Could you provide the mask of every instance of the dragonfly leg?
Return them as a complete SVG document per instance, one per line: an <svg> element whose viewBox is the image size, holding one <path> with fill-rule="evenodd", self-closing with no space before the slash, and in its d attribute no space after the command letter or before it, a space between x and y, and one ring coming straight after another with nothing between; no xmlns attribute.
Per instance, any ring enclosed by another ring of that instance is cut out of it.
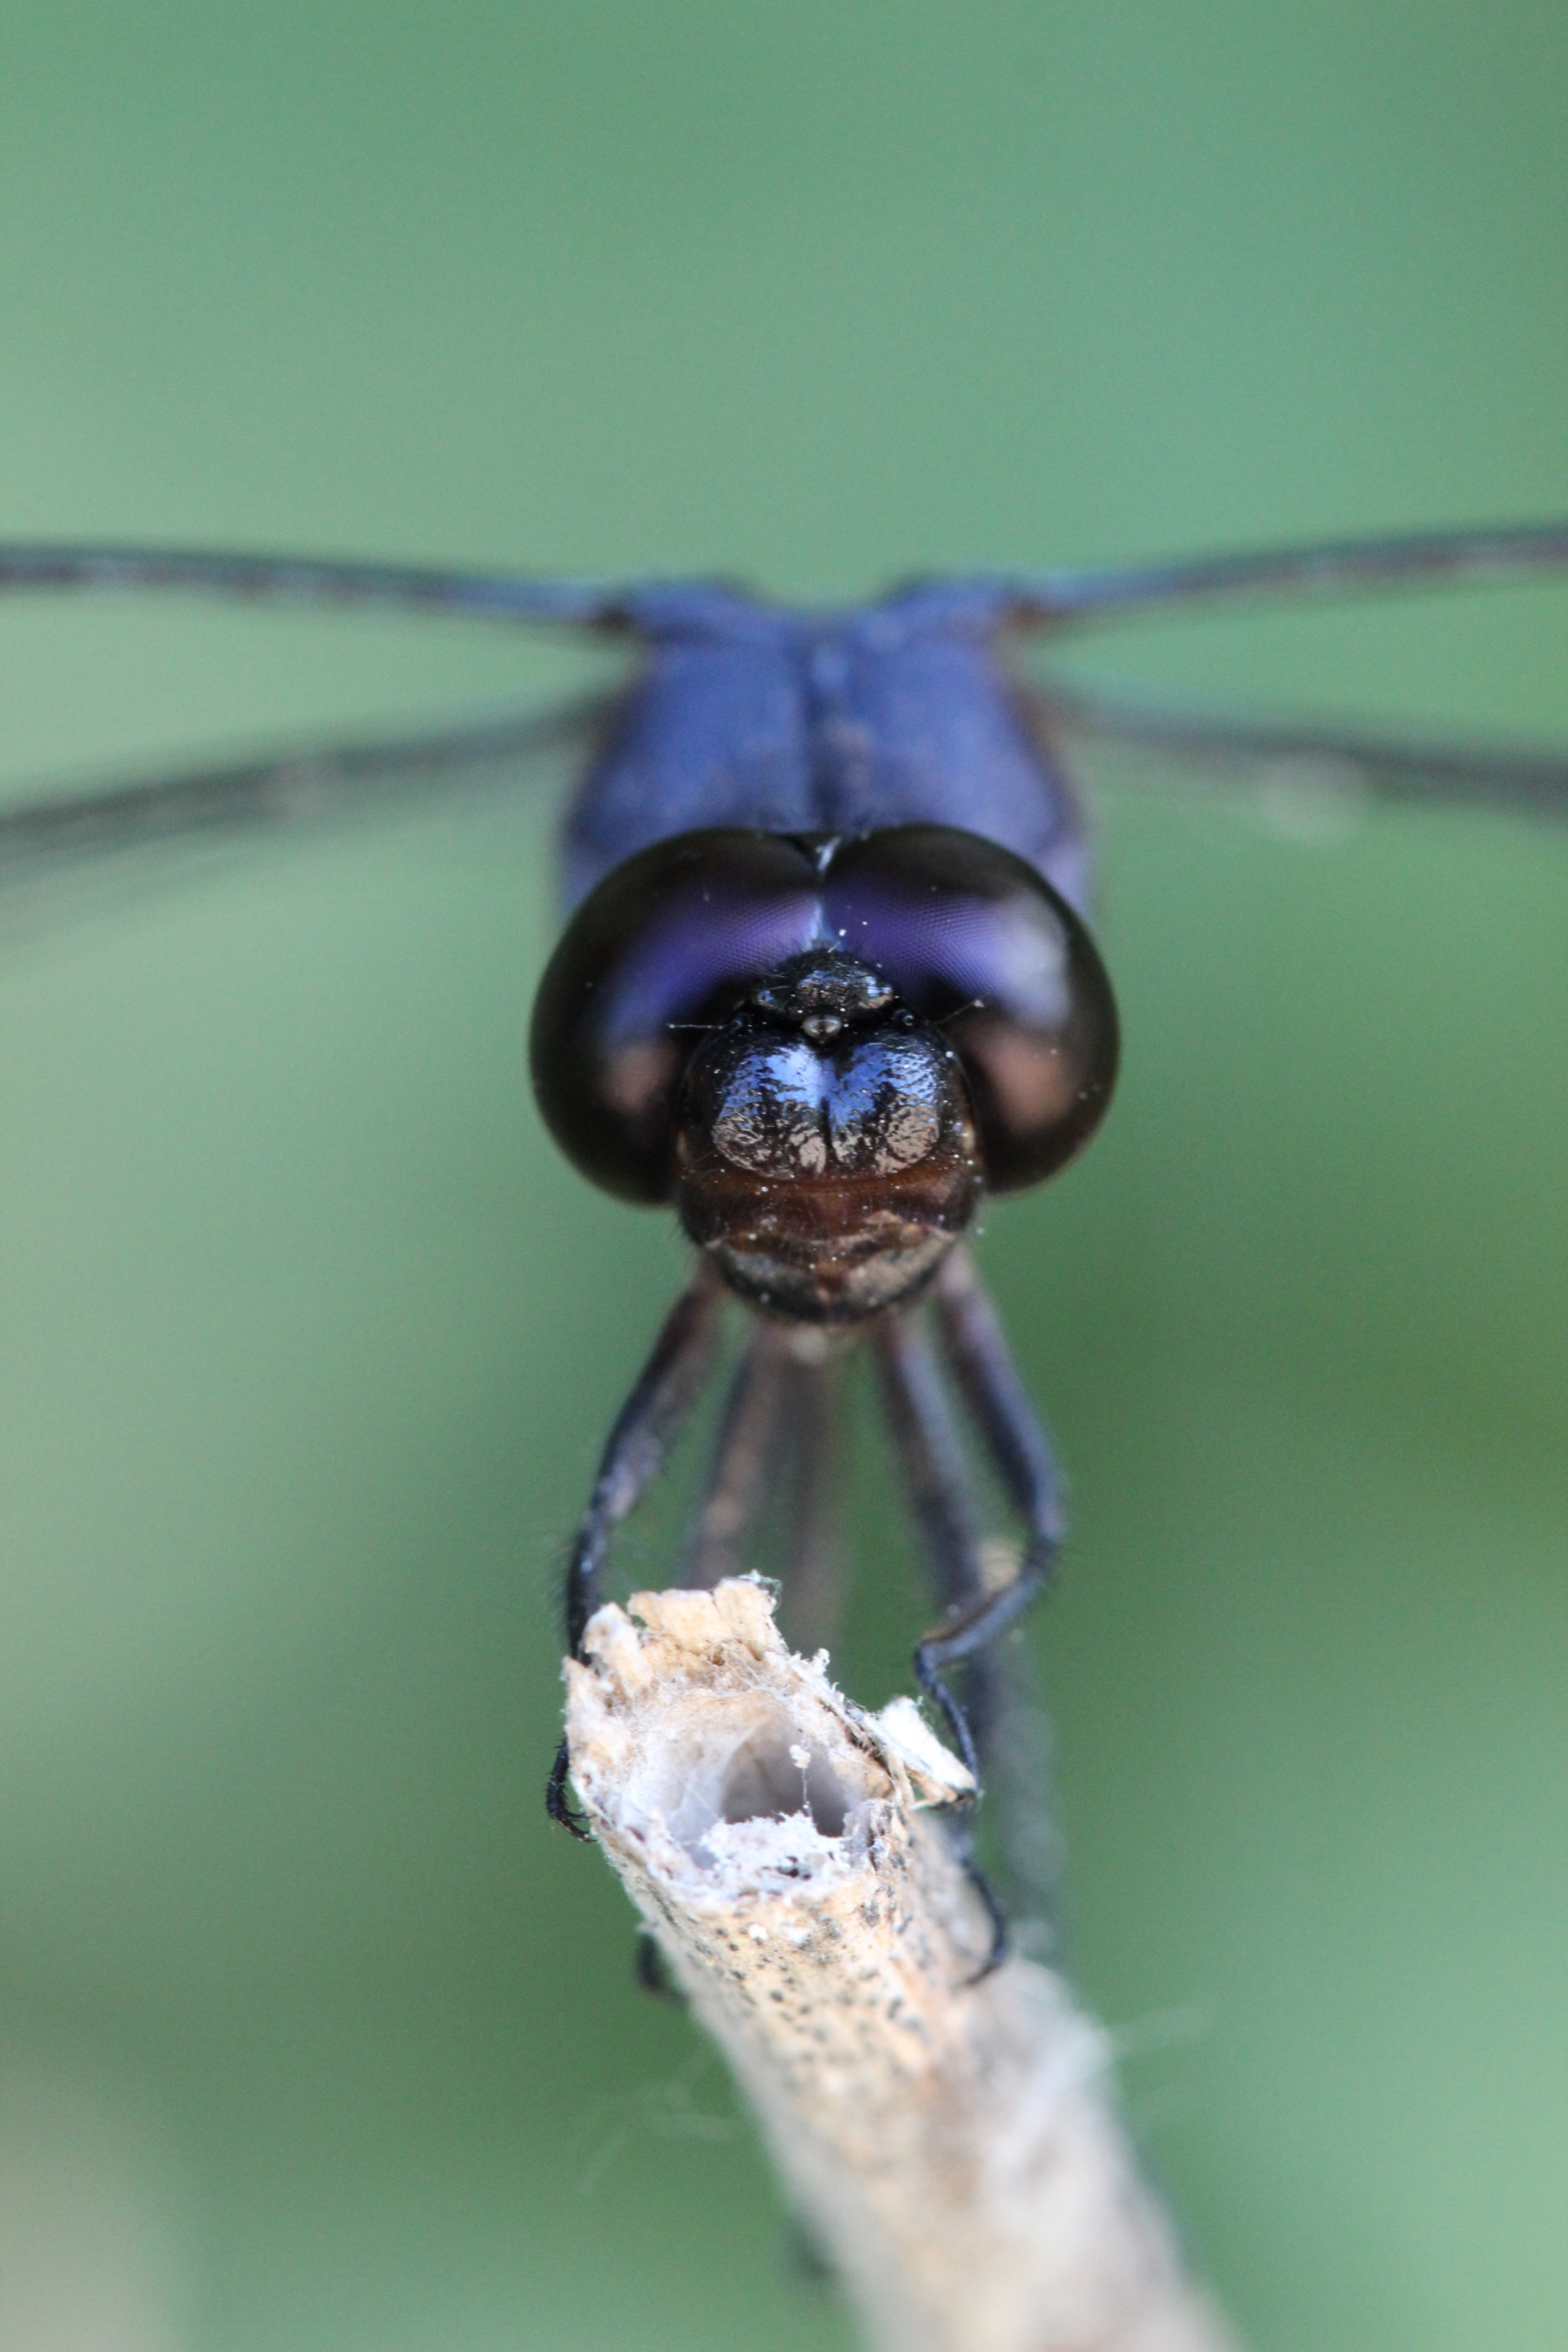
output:
<svg viewBox="0 0 1568 2352"><path fill-rule="evenodd" d="M566 1573L563 1596L566 1640L570 1655L580 1659L584 1631L599 1600L599 1579L611 1534L638 1504L661 1469L708 1372L718 1334L722 1292L718 1276L703 1263L668 1315L643 1370L610 1431L590 1499L575 1538ZM581 1838L587 1828L566 1799L571 1754L563 1738L546 1785L548 1816Z"/></svg>
<svg viewBox="0 0 1568 2352"><path fill-rule="evenodd" d="M708 1482L696 1517L686 1572L687 1580L695 1589L710 1589L726 1577L741 1573L743 1548L763 1501L786 1402L785 1334L783 1327L759 1320L754 1326L726 1399Z"/></svg>
<svg viewBox="0 0 1568 2352"><path fill-rule="evenodd" d="M988 1589L988 1553L981 1531L972 1486L935 1357L921 1331L897 1314L882 1318L875 1336L890 1419L948 1623L918 1646L913 1664L921 1686L942 1709L975 1785L975 1796L954 1812L953 1826L958 1856L985 1908L991 1925L991 1943L982 1975L997 1966L1008 1949L1009 1926L1000 1900L973 1855L973 1819L980 1790L981 1762L996 1723L999 1678L989 1624L997 1601L1016 1591L1014 1580L994 1596ZM946 1675L955 1663L964 1669L962 1700ZM979 1629L975 1637L952 1649L953 1640L973 1626ZM1004 1623L1029 1596L1025 1591Z"/></svg>
<svg viewBox="0 0 1568 2352"><path fill-rule="evenodd" d="M1066 1529L1060 1481L1047 1433L1011 1358L1005 1337L966 1250L959 1249L938 1278L934 1305L944 1357L1025 1529L1024 1592L1016 1602L1009 1591L1006 1605L1021 1608L1047 1586ZM1010 1892L1020 1901L1040 1949L1051 1941L1059 1892L1061 1856L1050 1803L1051 1738L1049 1722L1034 1689L1030 1658L1008 1648L992 1654L997 1677L997 1705L989 1774Z"/></svg>
<svg viewBox="0 0 1568 2352"><path fill-rule="evenodd" d="M895 1315L882 1318L874 1336L889 1413L910 1494L933 1573L938 1606L950 1620L963 1619L984 1597L986 1590L985 1559L973 1487L937 1362L929 1342L912 1320ZM984 1657L966 1657L966 1687L962 1706L952 1693L937 1694L967 1765L978 1780L991 1726Z"/></svg>
<svg viewBox="0 0 1568 2352"><path fill-rule="evenodd" d="M949 1622L920 1644L914 1664L922 1685L945 1711L968 1764L975 1765L975 1745L943 1677L952 1667L982 1659L1047 1585L1065 1530L1058 1476L1049 1443L1014 1363L995 1313L964 1251L954 1250L933 1287L943 1352L1026 1532L1023 1550L1009 1574L999 1582L959 1520L961 1490L942 1472L942 1445L934 1441L935 1423L909 1458L915 1470L916 1498L931 1541L942 1540L951 1558ZM924 1391L941 1402L933 1370L921 1344L889 1334L883 1340L884 1362L898 1370L903 1412L914 1427Z"/></svg>
<svg viewBox="0 0 1568 2352"><path fill-rule="evenodd" d="M791 1646L808 1654L828 1645L836 1634L843 1595L845 1558L837 1507L842 1469L843 1365L837 1350L820 1345L822 1333L796 1331L788 1367L784 1420L790 1453L786 1556L783 1577L783 1616Z"/></svg>
<svg viewBox="0 0 1568 2352"><path fill-rule="evenodd" d="M1001 1323L967 1252L962 1244L950 1254L932 1288L944 1354L1026 1532L1025 1574L1034 1563L1028 1599L1047 1581L1066 1530L1060 1478L1050 1440L1014 1362Z"/></svg>
<svg viewBox="0 0 1568 2352"><path fill-rule="evenodd" d="M953 1621L926 1637L916 1648L913 1665L923 1690L943 1709L968 1764L976 1753L963 1713L943 1677L955 1666L977 1659L999 1641L1046 1588L1057 1546L1056 1540L1037 1536L1027 1542L1012 1575L999 1588L986 1592Z"/></svg>
<svg viewBox="0 0 1568 2352"><path fill-rule="evenodd" d="M793 1646L810 1650L823 1645L833 1625L841 1579L831 1510L838 1460L836 1409L839 1351L816 1329L760 1316L731 1383L706 1487L694 1523L685 1574L691 1586L705 1590L745 1570L747 1544L763 1513L775 1504L783 1529L781 1574L785 1630Z"/></svg>
<svg viewBox="0 0 1568 2352"><path fill-rule="evenodd" d="M710 1589L725 1577L741 1572L745 1543L761 1508L786 1401L784 1336L781 1326L756 1321L726 1396L705 1490L695 1518L685 1573L687 1582L695 1589ZM645 1926L637 1932L633 1976L640 1990L683 2007L684 2001L656 1937Z"/></svg>

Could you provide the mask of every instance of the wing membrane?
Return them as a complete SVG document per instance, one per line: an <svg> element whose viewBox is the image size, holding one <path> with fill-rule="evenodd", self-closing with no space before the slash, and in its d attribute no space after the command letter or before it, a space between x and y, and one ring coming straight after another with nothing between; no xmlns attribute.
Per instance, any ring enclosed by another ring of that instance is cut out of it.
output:
<svg viewBox="0 0 1568 2352"><path fill-rule="evenodd" d="M272 834L447 795L456 787L504 779L538 758L585 757L618 708L619 695L602 692L542 711L510 712L438 730L326 744L316 743L240 761L34 798L0 809L0 883L10 884L117 853L175 842Z"/></svg>
<svg viewBox="0 0 1568 2352"><path fill-rule="evenodd" d="M71 592L94 593L136 592L188 593L233 602L324 608L374 607L444 612L508 623L534 623L609 632L630 626L623 591L611 584L375 562L131 546L0 542L0 593Z"/></svg>
<svg viewBox="0 0 1568 2352"><path fill-rule="evenodd" d="M1243 782L1283 777L1363 791L1380 798L1432 805L1479 805L1538 815L1568 817L1568 751L1403 737L1328 721L1272 721L1169 705L1114 692L1082 692L1052 685L1026 689L1025 700L1044 739L1054 746L1066 737L1159 755L1178 768L1197 769Z"/></svg>
<svg viewBox="0 0 1568 2352"><path fill-rule="evenodd" d="M1002 575L973 585L988 589L997 608L1020 624L1072 627L1200 606L1327 600L1358 594L1439 586L1480 586L1568 572L1568 520L1536 525L1476 528L1186 560L1131 568Z"/></svg>

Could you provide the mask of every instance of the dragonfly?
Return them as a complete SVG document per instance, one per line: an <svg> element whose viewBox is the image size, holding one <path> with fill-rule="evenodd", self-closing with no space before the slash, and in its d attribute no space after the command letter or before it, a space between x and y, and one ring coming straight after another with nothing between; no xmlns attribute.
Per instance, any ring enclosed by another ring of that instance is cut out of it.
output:
<svg viewBox="0 0 1568 2352"><path fill-rule="evenodd" d="M598 637L625 649L624 678L573 704L30 799L0 811L0 882L182 838L242 836L450 790L465 778L547 752L570 763L558 847L564 928L540 984L531 1022L531 1078L544 1124L580 1174L623 1202L673 1210L692 1249L692 1269L610 1432L564 1572L564 1641L581 1657L616 1532L648 1494L718 1372L725 1318L738 1304L747 1334L728 1379L682 1573L701 1585L739 1570L767 1500L787 1475L785 1597L818 1574L838 1362L858 1343L873 1358L892 1447L929 1563L937 1621L913 1649L914 1675L946 1725L975 1790L950 1826L1005 1949L1007 1918L973 1856L977 1796L1007 1734L1002 1643L1052 1579L1066 1531L1054 1453L966 1243L984 1200L1047 1181L1089 1141L1110 1103L1119 1051L1115 992L1091 930L1091 856L1074 758L1096 742L1216 770L1311 766L1387 799L1568 814L1568 751L1423 741L1337 724L1272 721L1168 707L1022 668L1020 650L1129 618L1562 574L1568 567L1568 521L1331 543L1116 569L923 578L860 606L788 608L721 581L597 583L381 563L138 547L0 544L0 593L181 594L261 605L435 613ZM564 1740L546 1782L550 1816L580 1837ZM1015 1525L997 1537L976 1474L996 1489Z"/></svg>

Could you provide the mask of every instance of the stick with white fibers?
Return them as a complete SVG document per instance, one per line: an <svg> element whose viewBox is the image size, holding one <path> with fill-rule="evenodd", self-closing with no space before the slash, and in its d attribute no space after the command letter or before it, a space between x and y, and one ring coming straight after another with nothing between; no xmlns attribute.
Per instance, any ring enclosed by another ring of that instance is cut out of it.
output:
<svg viewBox="0 0 1568 2352"><path fill-rule="evenodd" d="M983 1975L991 1930L946 1837L921 1813L963 1794L968 1777L905 1698L869 1717L834 1690L823 1668L786 1649L761 1584L731 1579L710 1591L657 1591L598 1612L586 1632L587 1664L566 1666L573 1778L592 1825L696 2012L721 2046L756 2116L791 2193L857 2305L876 2352L1226 2352L1231 2341L1201 2295L1183 2278L1166 2221L1139 2177L1111 2104L1105 2042L1053 1973L1017 1956Z"/></svg>

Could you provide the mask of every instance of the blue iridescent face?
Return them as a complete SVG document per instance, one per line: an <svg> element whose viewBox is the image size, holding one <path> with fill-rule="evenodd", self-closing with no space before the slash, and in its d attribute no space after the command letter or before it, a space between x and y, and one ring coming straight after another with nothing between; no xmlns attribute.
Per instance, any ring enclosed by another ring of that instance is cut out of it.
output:
<svg viewBox="0 0 1568 2352"><path fill-rule="evenodd" d="M1110 984L1082 922L1029 866L976 835L923 824L831 840L715 829L667 839L621 865L579 907L542 982L531 1034L534 1083L547 1124L581 1171L623 1198L676 1203L688 1231L752 1303L811 1320L845 1320L874 1312L917 1287L973 1214L983 1190L1017 1189L1049 1175L1080 1147L1104 1113L1114 1075L1118 1034Z"/></svg>

